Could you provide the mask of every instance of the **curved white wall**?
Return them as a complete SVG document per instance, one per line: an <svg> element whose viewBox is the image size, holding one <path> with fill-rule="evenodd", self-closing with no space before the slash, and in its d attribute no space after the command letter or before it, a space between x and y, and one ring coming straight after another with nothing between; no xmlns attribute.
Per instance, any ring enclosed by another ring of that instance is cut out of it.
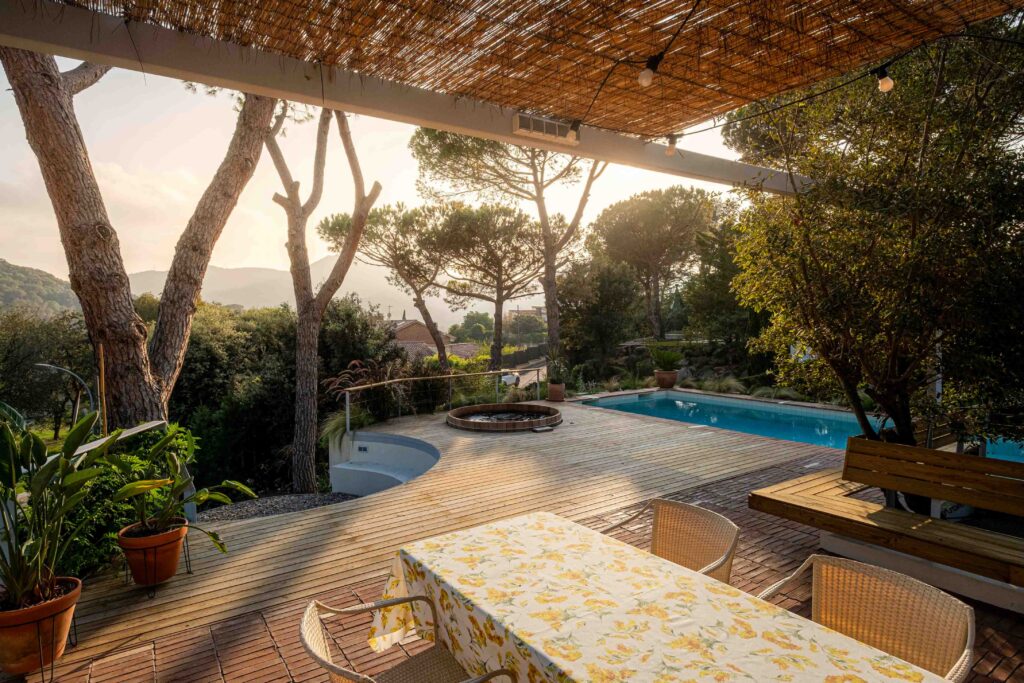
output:
<svg viewBox="0 0 1024 683"><path fill-rule="evenodd" d="M408 481L426 471L438 461L440 454L436 447L424 441L408 437L385 433L357 431L333 437L329 445L329 468L332 491L360 495L368 495Z"/></svg>

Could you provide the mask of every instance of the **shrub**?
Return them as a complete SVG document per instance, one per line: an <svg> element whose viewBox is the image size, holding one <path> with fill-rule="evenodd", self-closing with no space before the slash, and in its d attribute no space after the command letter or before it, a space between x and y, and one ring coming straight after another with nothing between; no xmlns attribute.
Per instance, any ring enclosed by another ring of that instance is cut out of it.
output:
<svg viewBox="0 0 1024 683"><path fill-rule="evenodd" d="M768 398L785 400L804 401L810 400L800 392L788 387L764 386L758 388L751 392L751 395L760 398Z"/></svg>
<svg viewBox="0 0 1024 683"><path fill-rule="evenodd" d="M82 505L69 515L67 522L71 529L81 524L81 533L69 545L62 560L60 574L85 578L112 563L120 554L116 538L117 532L134 521L134 508L130 502L113 502L113 496L121 485L121 477L110 468L104 468L104 472L88 484L88 493ZM134 474L141 475L144 471L146 461L134 455L122 455Z"/></svg>

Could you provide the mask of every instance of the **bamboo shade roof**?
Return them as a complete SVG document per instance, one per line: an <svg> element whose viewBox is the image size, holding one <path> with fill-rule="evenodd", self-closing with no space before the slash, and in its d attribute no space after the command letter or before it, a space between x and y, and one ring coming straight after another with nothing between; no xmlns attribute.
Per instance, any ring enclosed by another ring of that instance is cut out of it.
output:
<svg viewBox="0 0 1024 683"><path fill-rule="evenodd" d="M552 117L644 137L663 136L758 100L881 62L925 42L964 30L968 25L1024 7L1024 0L637 0L604 3L587 0L63 0L69 4L307 61L348 69L400 83ZM641 88L636 78L648 58L670 45L651 87Z"/></svg>

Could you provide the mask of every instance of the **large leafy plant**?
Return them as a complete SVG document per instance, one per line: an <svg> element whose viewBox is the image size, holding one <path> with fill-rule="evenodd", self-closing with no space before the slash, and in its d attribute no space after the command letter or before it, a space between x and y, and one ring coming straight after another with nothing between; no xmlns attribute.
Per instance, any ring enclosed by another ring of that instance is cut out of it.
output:
<svg viewBox="0 0 1024 683"><path fill-rule="evenodd" d="M234 480L225 480L218 486L195 489L187 465L195 460L195 439L189 432L183 431L184 450L180 454L168 446L179 440L179 428L171 427L165 436L150 448L145 457L146 465L140 469L122 455L110 453L106 460L125 478L125 483L114 495L114 502L133 501L138 526L133 535L142 536L158 534L184 526L185 506L192 503L198 506L211 501L227 504L233 503L226 491L232 490L251 498L257 497L250 488ZM190 524L189 528L198 530L206 535L221 552L227 552L227 548L216 532Z"/></svg>
<svg viewBox="0 0 1024 683"><path fill-rule="evenodd" d="M660 371L673 371L678 369L683 358L682 354L675 350L652 347L650 350L652 360L656 369Z"/></svg>
<svg viewBox="0 0 1024 683"><path fill-rule="evenodd" d="M89 436L96 421L96 413L84 417L71 429L59 451L49 454L43 441L35 434L13 430L9 424L0 425L0 556L0 582L4 587L0 597L0 609L19 609L58 597L61 591L57 573L62 556L73 538L81 531L81 525L71 527L68 522L70 515L87 496L86 483L103 472L104 465L101 459L119 434L113 434L96 447L81 455L75 453Z"/></svg>

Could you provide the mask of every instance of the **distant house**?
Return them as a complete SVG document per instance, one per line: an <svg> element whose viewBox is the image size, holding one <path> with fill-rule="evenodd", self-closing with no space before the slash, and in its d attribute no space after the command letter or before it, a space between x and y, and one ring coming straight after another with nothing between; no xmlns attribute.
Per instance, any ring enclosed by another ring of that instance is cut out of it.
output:
<svg viewBox="0 0 1024 683"><path fill-rule="evenodd" d="M425 323L419 320L402 318L401 320L390 320L386 322L393 329L397 342L420 342L434 346L434 341ZM441 334L446 345L451 344L454 340L452 336L442 331Z"/></svg>
<svg viewBox="0 0 1024 683"><path fill-rule="evenodd" d="M386 322L394 331L397 344L404 349L411 359L437 354L437 349L426 325L422 321L404 318L399 320L390 320ZM442 331L440 332L449 355L470 358L477 356L480 346L474 343L454 343L454 337Z"/></svg>
<svg viewBox="0 0 1024 683"><path fill-rule="evenodd" d="M546 310L544 306L534 306L526 308L518 308L505 311L504 318L504 322L506 325L510 324L519 317L524 316L537 318L545 322L547 321Z"/></svg>

